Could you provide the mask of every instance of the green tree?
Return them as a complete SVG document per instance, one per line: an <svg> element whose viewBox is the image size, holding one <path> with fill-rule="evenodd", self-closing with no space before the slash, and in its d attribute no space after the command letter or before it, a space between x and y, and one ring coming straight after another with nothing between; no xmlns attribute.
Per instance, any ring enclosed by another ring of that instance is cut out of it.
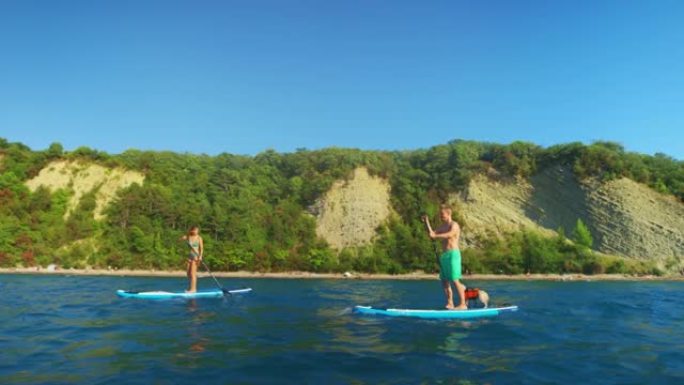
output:
<svg viewBox="0 0 684 385"><path fill-rule="evenodd" d="M58 158L62 156L63 156L64 152L63 146L61 144L57 142L52 142L46 152L46 155L50 158Z"/></svg>
<svg viewBox="0 0 684 385"><path fill-rule="evenodd" d="M424 213L434 217L440 204L464 189L476 175L530 178L542 168L558 165L574 168L577 177L631 178L684 201L684 163L661 153L654 156L626 152L619 144L600 142L589 145L573 143L544 148L520 141L506 145L458 140L420 150L387 152L334 148L312 151L301 149L284 155L269 149L255 156L223 154L215 156L132 150L113 156L84 147L65 155L60 143L53 143L46 151L33 151L25 145L0 140L0 265L64 262L76 267L86 262L101 267L180 267L186 250L176 240L191 225L199 225L206 244L206 262L219 269L344 271L349 270L397 273L414 270L437 271L431 246L419 219ZM565 271L572 272L607 270L646 273L654 272L652 264L608 263L591 251L593 240L584 223L572 232L574 243L566 240L562 231L554 238L525 229L498 237L490 236L479 239L476 248L464 252L464 266L472 272L512 273ZM350 177L357 166L365 166L371 174L388 178L391 185L391 206L396 215L379 227L373 244L336 251L316 236L315 204L335 181ZM86 194L71 213L65 216L72 192L70 187L54 191L43 188L30 192L25 183L55 158L94 162L107 167L123 167L144 173L146 183L119 191L106 211L106 220L94 220L95 193Z"/></svg>
<svg viewBox="0 0 684 385"><path fill-rule="evenodd" d="M573 239L575 243L583 247L590 249L593 245L593 238L589 230L586 226L581 219L578 219L573 233Z"/></svg>

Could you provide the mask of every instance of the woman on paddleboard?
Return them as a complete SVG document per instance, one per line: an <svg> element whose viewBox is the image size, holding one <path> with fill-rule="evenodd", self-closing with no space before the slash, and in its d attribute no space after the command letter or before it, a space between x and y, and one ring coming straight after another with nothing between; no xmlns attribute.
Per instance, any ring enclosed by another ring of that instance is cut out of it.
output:
<svg viewBox="0 0 684 385"><path fill-rule="evenodd" d="M465 298L465 285L459 282L461 275L461 256L459 248L460 228L459 224L452 219L452 209L445 205L440 208L440 219L444 222L435 230L433 230L426 215L422 218L426 225L429 237L434 240L441 240L443 253L439 256L440 272L440 277L446 298L446 309L455 310L467 310ZM459 304L455 306L453 293L451 287L452 281L458 294Z"/></svg>
<svg viewBox="0 0 684 385"><path fill-rule="evenodd" d="M202 260L204 250L202 237L199 234L199 228L196 226L192 226L189 230L187 234L181 237L181 240L185 241L189 248L189 253L186 266L187 274L189 281L189 288L185 292L193 293L197 291L197 266Z"/></svg>

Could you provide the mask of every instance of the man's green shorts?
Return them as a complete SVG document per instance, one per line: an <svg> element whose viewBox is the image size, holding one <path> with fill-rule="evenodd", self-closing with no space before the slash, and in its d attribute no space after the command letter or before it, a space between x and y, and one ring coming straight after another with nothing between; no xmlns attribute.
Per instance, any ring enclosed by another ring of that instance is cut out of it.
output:
<svg viewBox="0 0 684 385"><path fill-rule="evenodd" d="M443 281L453 281L461 278L461 255L459 250L449 250L440 255L440 279Z"/></svg>

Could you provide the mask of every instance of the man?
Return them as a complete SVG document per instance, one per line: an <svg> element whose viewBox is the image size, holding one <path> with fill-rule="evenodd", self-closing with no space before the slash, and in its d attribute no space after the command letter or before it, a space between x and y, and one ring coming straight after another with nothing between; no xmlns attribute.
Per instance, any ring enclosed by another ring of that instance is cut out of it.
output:
<svg viewBox="0 0 684 385"><path fill-rule="evenodd" d="M443 252L439 258L440 270L440 277L447 301L446 308L452 310L467 310L465 295L465 285L459 282L461 275L461 256L459 248L460 228L459 224L452 219L452 211L450 207L443 205L440 210L440 217L443 222L434 232L427 216L423 216L430 238L441 240ZM459 306L454 306L451 282L453 282L459 297Z"/></svg>

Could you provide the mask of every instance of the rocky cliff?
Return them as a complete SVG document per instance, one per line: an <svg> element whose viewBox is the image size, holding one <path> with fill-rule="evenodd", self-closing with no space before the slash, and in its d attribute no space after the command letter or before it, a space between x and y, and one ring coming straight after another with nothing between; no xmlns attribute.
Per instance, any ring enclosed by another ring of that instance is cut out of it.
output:
<svg viewBox="0 0 684 385"><path fill-rule="evenodd" d="M642 184L623 178L604 183L594 179L579 181L568 167L554 166L542 170L528 180L499 178L495 175L480 175L473 178L465 190L451 195L450 202L460 210L459 214L464 220L464 241L471 244L479 237L489 237L527 227L552 235L561 227L570 235L578 219L582 220L592 232L595 250L602 252L635 258L651 259L684 258L684 205L673 196L661 194ZM366 169L358 169L351 180L337 182L322 199L320 206L324 208L317 216L318 234L336 248L359 245L370 242L378 225L390 214L389 181L368 176Z"/></svg>
<svg viewBox="0 0 684 385"><path fill-rule="evenodd" d="M96 207L93 214L96 220L102 219L104 210L119 190L127 187L134 183L143 184L144 178L142 173L116 168L106 168L97 164L62 161L54 161L40 171L38 175L25 183L32 192L42 185L52 191L60 189L70 189L73 193L70 199L65 217L68 217L77 206L84 195L92 192L96 193Z"/></svg>
<svg viewBox="0 0 684 385"><path fill-rule="evenodd" d="M318 203L315 209L317 213L317 235L325 239L333 248L340 249L346 247L363 245L371 242L375 233L376 228L386 220L390 213L390 187L386 180L376 177L370 176L365 168L357 168L350 179L337 181Z"/></svg>

